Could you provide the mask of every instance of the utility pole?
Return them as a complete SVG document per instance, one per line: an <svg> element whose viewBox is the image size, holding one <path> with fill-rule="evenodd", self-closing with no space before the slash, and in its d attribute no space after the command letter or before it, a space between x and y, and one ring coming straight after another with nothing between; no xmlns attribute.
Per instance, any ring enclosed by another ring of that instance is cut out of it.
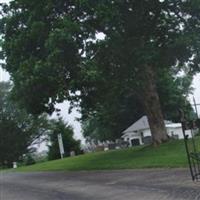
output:
<svg viewBox="0 0 200 200"><path fill-rule="evenodd" d="M198 111L197 106L200 104L196 104L196 101L193 95L193 98L194 106L197 117L198 119L199 114L198 116Z"/></svg>

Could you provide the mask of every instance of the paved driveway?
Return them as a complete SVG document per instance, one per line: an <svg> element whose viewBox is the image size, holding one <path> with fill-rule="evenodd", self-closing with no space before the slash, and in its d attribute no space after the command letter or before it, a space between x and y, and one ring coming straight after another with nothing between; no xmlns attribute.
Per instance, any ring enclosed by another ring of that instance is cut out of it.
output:
<svg viewBox="0 0 200 200"><path fill-rule="evenodd" d="M182 169L153 169L151 170L131 170L109 171L87 172L68 172L34 173L13 173L5 174L1 173L0 178L0 200L182 200L186 199L191 200L200 200L200 184L191 182L188 170Z"/></svg>

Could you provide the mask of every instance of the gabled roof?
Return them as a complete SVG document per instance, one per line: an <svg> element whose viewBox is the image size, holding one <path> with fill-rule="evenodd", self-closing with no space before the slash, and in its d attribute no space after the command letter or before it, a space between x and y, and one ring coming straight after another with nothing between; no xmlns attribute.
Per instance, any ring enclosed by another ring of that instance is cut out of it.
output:
<svg viewBox="0 0 200 200"><path fill-rule="evenodd" d="M123 134L130 133L130 132L139 131L151 128L149 126L149 124L147 116L144 116L142 117L130 126L125 130L124 129ZM179 127L181 127L181 124L179 123L173 123L170 121L166 121L165 119L164 123L165 121L165 126L168 127L174 128Z"/></svg>
<svg viewBox="0 0 200 200"><path fill-rule="evenodd" d="M137 121L134 123L129 127L125 130L123 131L124 135L126 133L137 131L140 130L149 129L149 125L148 121L147 116L144 116L142 117Z"/></svg>

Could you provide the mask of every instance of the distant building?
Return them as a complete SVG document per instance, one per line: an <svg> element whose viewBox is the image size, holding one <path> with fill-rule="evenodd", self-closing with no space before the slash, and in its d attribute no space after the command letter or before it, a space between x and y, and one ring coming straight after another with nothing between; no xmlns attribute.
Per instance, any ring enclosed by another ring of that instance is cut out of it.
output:
<svg viewBox="0 0 200 200"><path fill-rule="evenodd" d="M147 144L151 143L152 140L150 126L149 128L149 123L147 117L148 116L144 116L138 120L125 130L123 132L122 139L125 141L129 142L129 145L132 146L136 146L140 145ZM174 123L165 120L165 126L166 128L168 136L176 139L181 139L185 138L183 136L182 127L181 123ZM191 133L190 131L186 131L190 138L191 137Z"/></svg>

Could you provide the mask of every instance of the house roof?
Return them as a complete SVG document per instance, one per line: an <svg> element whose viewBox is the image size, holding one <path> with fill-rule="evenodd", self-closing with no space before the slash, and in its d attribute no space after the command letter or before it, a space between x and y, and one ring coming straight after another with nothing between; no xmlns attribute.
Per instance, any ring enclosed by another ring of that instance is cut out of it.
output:
<svg viewBox="0 0 200 200"><path fill-rule="evenodd" d="M149 124L147 116L144 116L142 117L130 126L125 130L124 129L123 134L129 133L131 132L143 130L151 128L149 126ZM179 123L173 123L169 121L165 121L167 120L163 121L165 122L165 126L169 128L177 128L181 127L181 124Z"/></svg>
<svg viewBox="0 0 200 200"><path fill-rule="evenodd" d="M147 117L148 116L144 116L142 117L130 126L125 130L123 132L124 134L127 133L136 131L141 130L148 129L149 127L149 125Z"/></svg>

